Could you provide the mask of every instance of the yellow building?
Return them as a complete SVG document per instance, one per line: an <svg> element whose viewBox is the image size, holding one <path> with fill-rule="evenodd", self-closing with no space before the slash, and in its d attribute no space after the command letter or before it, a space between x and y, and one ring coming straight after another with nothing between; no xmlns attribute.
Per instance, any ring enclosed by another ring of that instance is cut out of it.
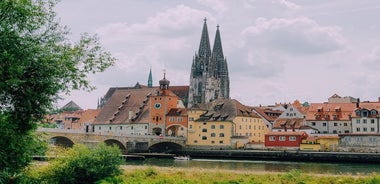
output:
<svg viewBox="0 0 380 184"><path fill-rule="evenodd" d="M336 151L339 141L339 137L337 136L322 136L318 137L309 137L306 139L302 140L302 142L300 146L300 150L309 151Z"/></svg>
<svg viewBox="0 0 380 184"><path fill-rule="evenodd" d="M265 123L263 121L257 114L253 113L245 106L236 100L226 99L219 99L201 107L201 106L194 107L188 110L188 114L189 118L188 127L187 145L202 148L200 147L219 148L225 147L232 148L239 148L250 142L264 142L264 136L269 130Z"/></svg>

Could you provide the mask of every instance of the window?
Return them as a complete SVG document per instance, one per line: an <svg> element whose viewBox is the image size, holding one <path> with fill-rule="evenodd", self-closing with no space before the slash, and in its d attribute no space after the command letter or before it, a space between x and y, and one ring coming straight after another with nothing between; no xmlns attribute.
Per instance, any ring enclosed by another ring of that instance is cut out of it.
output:
<svg viewBox="0 0 380 184"><path fill-rule="evenodd" d="M224 129L224 125L220 125L220 129Z"/></svg>
<svg viewBox="0 0 380 184"><path fill-rule="evenodd" d="M211 133L211 137L215 137L217 135L215 133Z"/></svg>
<svg viewBox="0 0 380 184"><path fill-rule="evenodd" d="M275 141L276 139L276 137L274 136L269 136L269 141Z"/></svg>
<svg viewBox="0 0 380 184"><path fill-rule="evenodd" d="M202 140L207 140L207 136L202 136Z"/></svg>
<svg viewBox="0 0 380 184"><path fill-rule="evenodd" d="M112 127L110 125L109 130L112 130Z"/></svg>
<svg viewBox="0 0 380 184"><path fill-rule="evenodd" d="M344 126L348 126L348 124L346 123L344 123Z"/></svg>
<svg viewBox="0 0 380 184"><path fill-rule="evenodd" d="M194 140L194 143L198 143L198 141L196 140Z"/></svg>
<svg viewBox="0 0 380 184"><path fill-rule="evenodd" d="M182 126L180 130L183 131L184 129Z"/></svg>
<svg viewBox="0 0 380 184"><path fill-rule="evenodd" d="M240 124L239 129L242 129L242 126Z"/></svg>
<svg viewBox="0 0 380 184"><path fill-rule="evenodd" d="M169 122L174 122L175 120L175 118L174 117L170 117L169 120Z"/></svg>
<svg viewBox="0 0 380 184"><path fill-rule="evenodd" d="M202 128L202 132L207 132L207 129L204 128L203 130Z"/></svg>
<svg viewBox="0 0 380 184"><path fill-rule="evenodd" d="M375 132L375 128L372 127L371 130L371 132Z"/></svg>
<svg viewBox="0 0 380 184"><path fill-rule="evenodd" d="M289 141L296 141L296 137L294 136L290 136L289 139Z"/></svg>
<svg viewBox="0 0 380 184"><path fill-rule="evenodd" d="M120 130L122 130L122 128L124 127L120 126Z"/></svg>
<svg viewBox="0 0 380 184"><path fill-rule="evenodd" d="M316 123L315 122L311 122L312 127L313 126L316 126Z"/></svg>
<svg viewBox="0 0 380 184"><path fill-rule="evenodd" d="M178 122L182 122L183 120L183 118L182 117L178 117L177 120Z"/></svg>
<svg viewBox="0 0 380 184"><path fill-rule="evenodd" d="M203 122L203 125L206 125L206 122Z"/></svg>
<svg viewBox="0 0 380 184"><path fill-rule="evenodd" d="M286 137L284 136L280 136L279 139L281 141L285 141L286 139Z"/></svg>
<svg viewBox="0 0 380 184"><path fill-rule="evenodd" d="M131 126L131 130L133 130L133 126Z"/></svg>
<svg viewBox="0 0 380 184"><path fill-rule="evenodd" d="M192 129L192 127L194 126L190 125L190 129Z"/></svg>
<svg viewBox="0 0 380 184"><path fill-rule="evenodd" d="M336 123L334 123L334 126L338 126L338 124Z"/></svg>
<svg viewBox="0 0 380 184"><path fill-rule="evenodd" d="M211 129L215 129L215 125L211 125Z"/></svg>
<svg viewBox="0 0 380 184"><path fill-rule="evenodd" d="M375 122L375 120L373 119L371 119L371 124L374 124Z"/></svg>
<svg viewBox="0 0 380 184"><path fill-rule="evenodd" d="M193 117L189 117L189 121L194 121L194 118Z"/></svg>
<svg viewBox="0 0 380 184"><path fill-rule="evenodd" d="M219 143L222 144L223 144L223 140L220 140Z"/></svg>
<svg viewBox="0 0 380 184"><path fill-rule="evenodd" d="M360 124L360 119L356 119L356 124Z"/></svg>
<svg viewBox="0 0 380 184"><path fill-rule="evenodd" d="M360 128L357 128L356 131L359 132L360 132Z"/></svg>
<svg viewBox="0 0 380 184"><path fill-rule="evenodd" d="M224 133L220 133L219 136L220 137L224 137Z"/></svg>
<svg viewBox="0 0 380 184"><path fill-rule="evenodd" d="M214 142L216 141L211 141L212 144L216 143Z"/></svg>
<svg viewBox="0 0 380 184"><path fill-rule="evenodd" d="M101 127L99 125L99 130L101 130Z"/></svg>
<svg viewBox="0 0 380 184"><path fill-rule="evenodd" d="M363 129L363 132L367 132L367 128L365 126Z"/></svg>
<svg viewBox="0 0 380 184"><path fill-rule="evenodd" d="M251 125L249 125L249 129L251 129Z"/></svg>
<svg viewBox="0 0 380 184"><path fill-rule="evenodd" d="M363 119L363 124L366 124L367 123L367 119Z"/></svg>
<svg viewBox="0 0 380 184"><path fill-rule="evenodd" d="M324 123L321 125L326 126L327 126L327 123Z"/></svg>

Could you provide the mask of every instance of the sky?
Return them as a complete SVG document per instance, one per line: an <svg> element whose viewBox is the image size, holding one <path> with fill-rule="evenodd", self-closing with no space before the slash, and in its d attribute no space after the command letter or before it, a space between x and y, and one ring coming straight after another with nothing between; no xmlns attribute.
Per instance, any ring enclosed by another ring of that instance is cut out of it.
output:
<svg viewBox="0 0 380 184"><path fill-rule="evenodd" d="M267 105L278 103L289 103L295 100L312 103L324 102L334 94L356 97L362 100L376 101L380 95L380 20L380 1L367 0L238 0L80 0L62 0L55 8L61 23L69 28L71 33L69 38L76 42L82 33L96 34L105 50L109 51L117 60L114 66L99 74L90 75L88 79L97 89L91 92L74 91L69 95L62 95L62 100L58 101L57 106L61 107L72 100L85 109L96 108L98 99L106 94L107 90L112 87L134 86L138 82L146 86L150 67L152 70L154 85L158 85L158 81L163 78L164 69L171 85L189 85L190 71L193 58L199 47L204 18L206 17L210 40L212 49L217 25L219 24L224 55L228 63L230 82L230 97L250 106Z"/></svg>

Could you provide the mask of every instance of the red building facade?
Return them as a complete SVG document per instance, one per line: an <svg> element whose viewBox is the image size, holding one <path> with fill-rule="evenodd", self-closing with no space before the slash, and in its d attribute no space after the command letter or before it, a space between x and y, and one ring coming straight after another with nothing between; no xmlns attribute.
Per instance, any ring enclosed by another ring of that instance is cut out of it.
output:
<svg viewBox="0 0 380 184"><path fill-rule="evenodd" d="M306 132L300 131L302 132L272 132L265 134L265 146L268 147L299 147L302 141L302 139L306 139L308 136Z"/></svg>

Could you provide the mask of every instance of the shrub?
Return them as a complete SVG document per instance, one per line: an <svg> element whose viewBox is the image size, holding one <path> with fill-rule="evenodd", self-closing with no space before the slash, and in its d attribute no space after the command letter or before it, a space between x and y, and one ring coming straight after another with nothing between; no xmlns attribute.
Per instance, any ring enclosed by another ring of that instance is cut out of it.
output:
<svg viewBox="0 0 380 184"><path fill-rule="evenodd" d="M97 181L108 177L117 175L121 173L120 166L122 159L120 150L116 147L111 147L101 143L98 147L91 149L83 145L74 145L74 147L65 151L63 156L58 158L45 167L41 167L37 172L29 172L29 183L44 183L55 184L53 183L77 184L94 183Z"/></svg>

